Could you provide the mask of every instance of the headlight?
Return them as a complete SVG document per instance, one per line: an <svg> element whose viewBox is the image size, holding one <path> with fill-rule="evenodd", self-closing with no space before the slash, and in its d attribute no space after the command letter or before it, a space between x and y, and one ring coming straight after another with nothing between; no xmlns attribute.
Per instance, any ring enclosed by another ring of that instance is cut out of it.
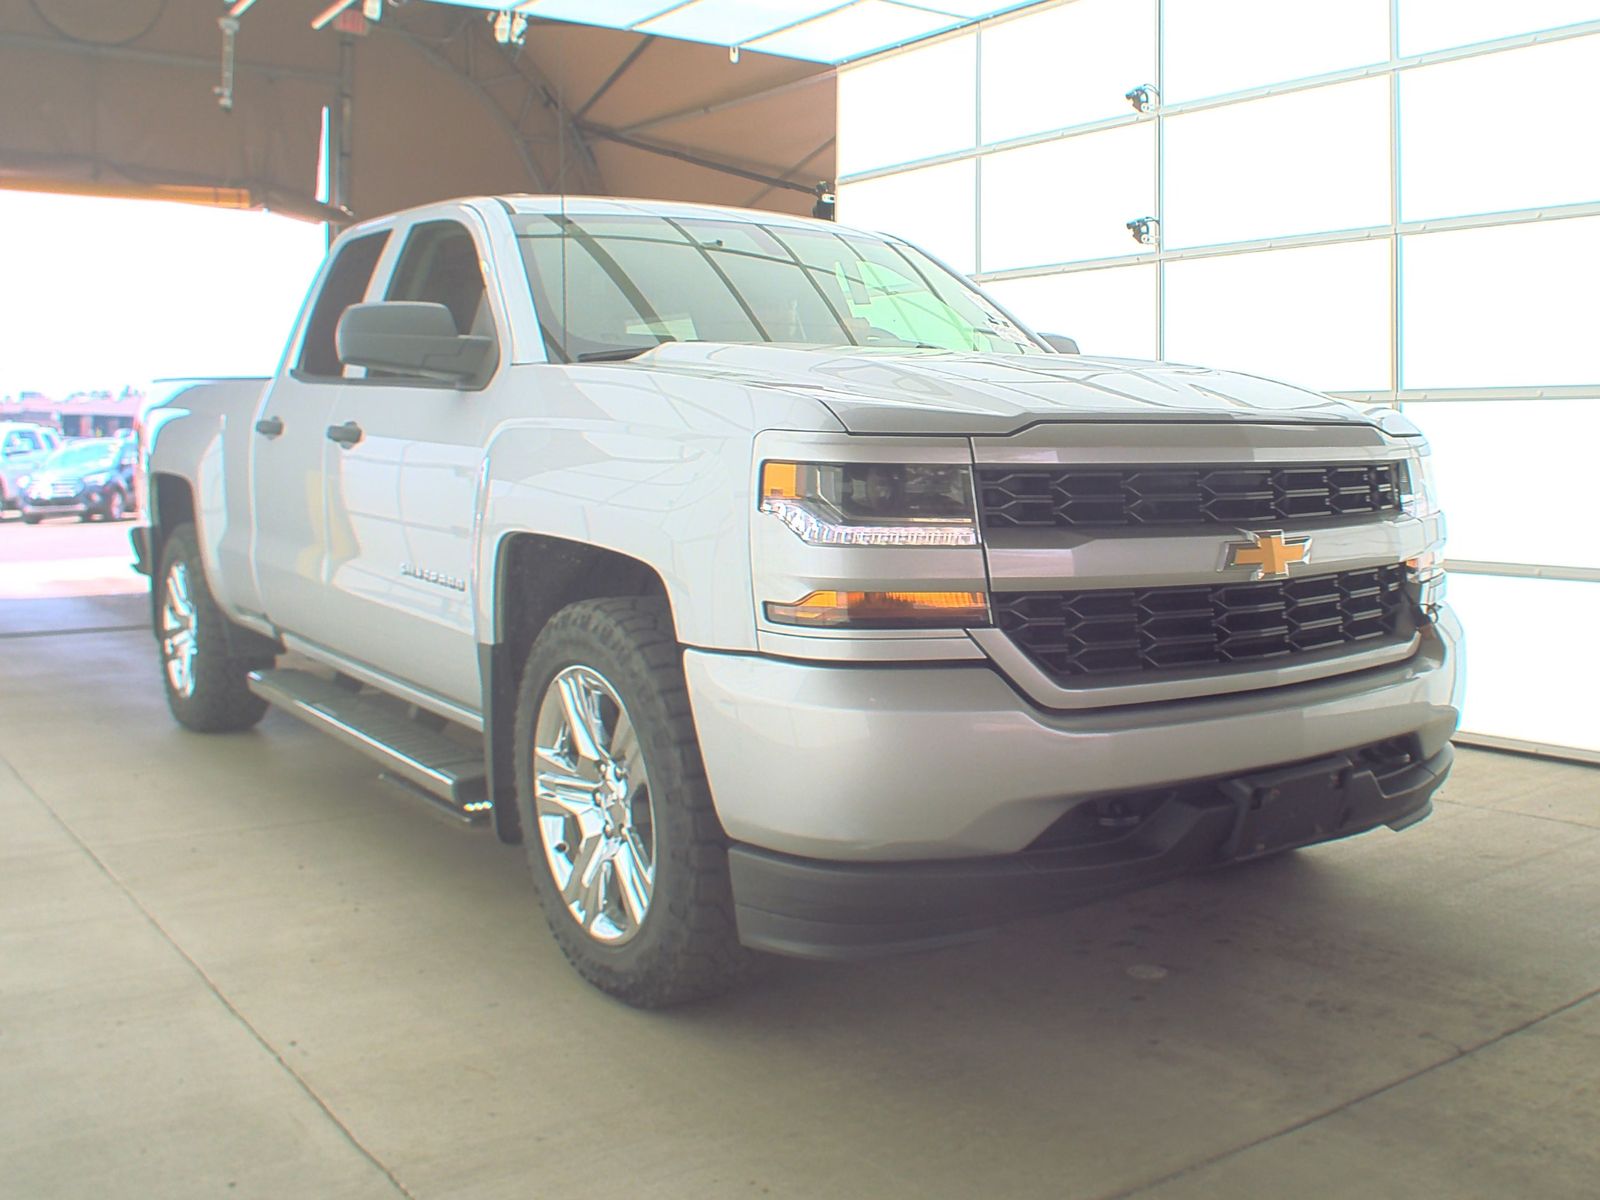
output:
<svg viewBox="0 0 1600 1200"><path fill-rule="evenodd" d="M818 464L767 461L761 470L760 511L779 518L807 544L938 547L978 545L971 469L963 466L933 465Z"/></svg>
<svg viewBox="0 0 1600 1200"><path fill-rule="evenodd" d="M30 482L31 477L25 473L16 478L15 485L19 491L27 488Z"/></svg>
<svg viewBox="0 0 1600 1200"><path fill-rule="evenodd" d="M1420 451L1411 453L1405 461L1405 477L1401 483L1401 499L1402 511L1407 515L1420 518L1426 518L1439 512L1430 461L1430 454L1427 446L1424 442Z"/></svg>

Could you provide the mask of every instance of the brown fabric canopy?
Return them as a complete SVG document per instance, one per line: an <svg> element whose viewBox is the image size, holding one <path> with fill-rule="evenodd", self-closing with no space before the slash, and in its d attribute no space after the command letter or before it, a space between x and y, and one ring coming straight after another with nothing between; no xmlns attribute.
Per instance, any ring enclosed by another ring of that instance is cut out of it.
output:
<svg viewBox="0 0 1600 1200"><path fill-rule="evenodd" d="M324 107L333 110L337 148L341 90L348 96L346 208L358 218L456 195L502 192L565 192L692 200L808 212L812 185L834 174L835 74L815 64L745 52L735 64L722 48L571 24L532 21L522 47L499 45L482 11L421 2L386 2L382 17L357 34L310 27L328 0L254 0L238 18L230 110L220 103L226 4L211 0L2 0L0 9L0 187L154 197L269 209L316 219L343 217L316 201Z"/></svg>

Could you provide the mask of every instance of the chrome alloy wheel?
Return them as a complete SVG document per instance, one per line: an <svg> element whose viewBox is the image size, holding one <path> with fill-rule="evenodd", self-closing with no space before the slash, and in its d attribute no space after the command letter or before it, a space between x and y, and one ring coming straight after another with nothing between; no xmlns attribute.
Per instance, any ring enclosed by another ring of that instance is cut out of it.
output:
<svg viewBox="0 0 1600 1200"><path fill-rule="evenodd" d="M186 563L180 560L171 564L164 583L164 599L160 615L162 656L168 680L175 694L184 698L191 696L195 685L194 667L198 649L196 634L196 608L191 592L190 578Z"/></svg>
<svg viewBox="0 0 1600 1200"><path fill-rule="evenodd" d="M550 682L540 705L534 731L534 808L546 859L569 913L593 939L616 946L636 936L649 910L656 875L653 800L637 735L617 692L603 676L589 667L574 665L561 670Z"/></svg>

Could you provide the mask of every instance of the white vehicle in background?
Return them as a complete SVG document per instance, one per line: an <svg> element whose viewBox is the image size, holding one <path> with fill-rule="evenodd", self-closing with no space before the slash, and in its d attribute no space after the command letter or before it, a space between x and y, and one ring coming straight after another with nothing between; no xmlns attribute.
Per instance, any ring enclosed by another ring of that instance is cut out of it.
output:
<svg viewBox="0 0 1600 1200"><path fill-rule="evenodd" d="M440 204L357 225L338 237L273 378L187 384L148 415L149 524L136 532L171 711L196 731L245 730L273 703L376 757L393 778L526 847L551 931L586 979L635 1005L663 1005L727 987L752 949L834 958L945 944L997 925L1202 869L1423 818L1449 768L1460 686L1459 627L1442 597L1443 520L1432 502L1426 444L1409 421L1245 374L1059 352L970 284L903 241L798 218L680 204L507 196Z"/></svg>
<svg viewBox="0 0 1600 1200"><path fill-rule="evenodd" d="M55 429L30 422L0 422L0 514L20 508L20 493L27 485L30 473L42 459L59 445L60 439Z"/></svg>

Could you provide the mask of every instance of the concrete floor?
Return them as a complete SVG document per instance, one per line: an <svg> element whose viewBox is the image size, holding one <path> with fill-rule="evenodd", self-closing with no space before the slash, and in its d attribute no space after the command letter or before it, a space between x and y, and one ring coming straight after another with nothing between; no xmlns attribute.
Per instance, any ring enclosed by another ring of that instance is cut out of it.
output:
<svg viewBox="0 0 1600 1200"><path fill-rule="evenodd" d="M670 1015L633 1012L588 989L565 965L543 927L519 851L450 825L378 782L366 760L274 713L252 734L208 738L181 732L167 717L137 599L0 605L0 1172L4 1197L863 1197L1522 1197L1596 1197L1600 1177L1600 770L1467 751L1432 820L1017 926L982 944L927 956L834 967L774 960L747 992Z"/></svg>

